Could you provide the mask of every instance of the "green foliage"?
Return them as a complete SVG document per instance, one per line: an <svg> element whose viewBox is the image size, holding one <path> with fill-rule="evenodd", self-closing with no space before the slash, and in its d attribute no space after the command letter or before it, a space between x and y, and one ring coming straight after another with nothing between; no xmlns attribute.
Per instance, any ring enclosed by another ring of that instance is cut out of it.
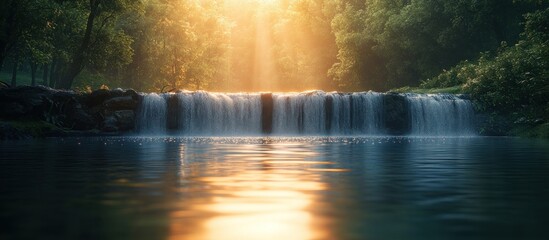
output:
<svg viewBox="0 0 549 240"><path fill-rule="evenodd" d="M389 0L287 0L274 2L251 0L202 1L198 0L81 0L70 1L49 0L7 0L1 3L0 20L0 67L8 65L13 69L35 73L40 68L45 82L54 87L94 87L104 84L147 91L165 89L204 89L224 91L291 90L302 90L314 88L349 91L376 90L380 91L403 86L419 86L423 88L447 88L470 83L468 90L475 91L474 83L487 65L509 62L517 69L511 58L528 48L534 57L544 53L541 47L529 47L522 42L540 42L547 37L547 25L542 14L531 14L524 26L525 30L517 47L523 13L547 7L548 1L528 0L505 1L495 0ZM516 59L522 68L534 67L534 60ZM495 52L499 47L502 52L500 61L482 52ZM508 78L509 72L486 72ZM253 84L272 85L272 89L259 88ZM507 42L511 47L500 47L500 42ZM532 85L527 78L523 83Z"/></svg>
<svg viewBox="0 0 549 240"><path fill-rule="evenodd" d="M439 75L435 77L422 82L420 85L421 88L444 88L463 85L476 76L475 65L466 60L460 63L454 67L449 70L445 70Z"/></svg>
<svg viewBox="0 0 549 240"><path fill-rule="evenodd" d="M461 61L477 57L479 52L495 50L501 41L515 42L520 29L518 24L523 13L535 8L535 4L531 3L492 0L484 1L463 0L455 1L422 0L412 1L384 1L368 0L358 4L346 4L332 22L338 48L338 61L329 72L342 87L351 84L353 88L367 88L381 90L406 85L416 86L420 80L436 76L444 69L451 67ZM451 72L447 78L452 78Z"/></svg>
<svg viewBox="0 0 549 240"><path fill-rule="evenodd" d="M225 41L226 35L224 23L216 3L201 3L194 1L166 1L152 0L145 3L142 9L135 9L120 26L131 36L131 46L134 54L129 63L123 70L121 86L139 89L158 91L168 86L172 89L187 88L202 89L213 83L220 69L218 67L223 60L225 51L227 47Z"/></svg>
<svg viewBox="0 0 549 240"><path fill-rule="evenodd" d="M130 47L131 39L118 27L117 23L125 12L137 6L140 1L118 0L114 1L96 0L61 1L51 0L31 0L19 1L12 0L2 3L5 10L0 15L0 35L10 36L0 41L0 68L5 58L10 56L12 66L22 63L29 63L34 74L38 66L47 66L51 71L51 86L72 85L72 77L68 73L73 71L77 74L85 67L96 70L106 71L105 67L118 70L130 61L132 51ZM47 71L42 75L49 75Z"/></svg>
<svg viewBox="0 0 549 240"><path fill-rule="evenodd" d="M99 72L92 72L88 69L84 69L79 75L76 80L75 83L74 88L78 90L95 89L100 89L101 86L105 85L118 86L119 84L113 80L106 77L102 74Z"/></svg>
<svg viewBox="0 0 549 240"><path fill-rule="evenodd" d="M519 132L527 129L531 126L538 126L549 121L549 9L537 11L526 15L525 28L518 43L512 46L502 45L494 57L484 53L476 62L463 62L436 77L423 82L421 86L426 88L437 87L446 87L459 84L464 84L464 90L480 103L479 107L482 111L494 113L509 117L519 128Z"/></svg>
<svg viewBox="0 0 549 240"><path fill-rule="evenodd" d="M523 116L532 119L539 118L545 121L549 118L549 57L549 36L548 32L549 18L549 8L543 11L539 11L526 15L525 29L522 40L514 46L501 49L497 56L491 59L481 58L476 66L477 77L467 82L466 89L487 108L506 114L513 114ZM530 26L542 26L541 28Z"/></svg>

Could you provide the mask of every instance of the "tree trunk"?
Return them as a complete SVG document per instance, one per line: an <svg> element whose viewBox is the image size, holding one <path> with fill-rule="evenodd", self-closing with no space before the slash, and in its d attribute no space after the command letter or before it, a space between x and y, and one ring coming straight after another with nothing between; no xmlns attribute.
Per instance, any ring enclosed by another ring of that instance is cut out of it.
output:
<svg viewBox="0 0 549 240"><path fill-rule="evenodd" d="M143 49L142 45L144 45L140 42L138 42L135 47L133 56L132 57L132 62L125 68L126 70L124 71L125 75L125 79L124 81L127 87L139 89L140 87L139 82L140 84L141 75L142 71L141 64L142 58L143 60L142 53Z"/></svg>
<svg viewBox="0 0 549 240"><path fill-rule="evenodd" d="M14 87L17 85L17 75L18 65L19 55L17 52L16 54L12 71L11 86Z"/></svg>
<svg viewBox="0 0 549 240"><path fill-rule="evenodd" d="M32 86L36 86L36 78L37 64L33 62L30 63L31 69L31 84Z"/></svg>
<svg viewBox="0 0 549 240"><path fill-rule="evenodd" d="M43 67L42 81L42 85L46 86L50 85L48 83L49 70L49 66L48 64L44 64Z"/></svg>
<svg viewBox="0 0 549 240"><path fill-rule="evenodd" d="M53 59L53 60L50 67L49 85L49 87L54 88L56 87L56 77L55 70L57 66L58 61L57 59Z"/></svg>
<svg viewBox="0 0 549 240"><path fill-rule="evenodd" d="M63 68L63 64L62 62L58 62L54 73L54 84L56 87L57 88L61 88L60 86L60 82L62 78L64 70Z"/></svg>
<svg viewBox="0 0 549 240"><path fill-rule="evenodd" d="M3 25L2 23L3 28L1 29L2 33L0 35L4 35L0 39L0 70L2 70L3 65L4 61L7 56L10 49L15 43L17 37L15 33L16 25L16 16L18 5L17 7L18 0L12 0L9 5L8 16Z"/></svg>
<svg viewBox="0 0 549 240"><path fill-rule="evenodd" d="M84 37L80 46L73 55L72 60L68 67L66 71L62 76L59 82L58 87L64 89L70 89L73 83L74 79L81 71L83 67L85 58L85 54L89 47L91 40L91 36L93 28L94 20L98 16L99 12L99 6L102 0L90 0L90 12L88 16L86 28Z"/></svg>
<svg viewBox="0 0 549 240"><path fill-rule="evenodd" d="M173 72L172 79L172 89L176 89L177 88L176 84L177 86L177 69L176 62L174 59L173 69L172 74Z"/></svg>

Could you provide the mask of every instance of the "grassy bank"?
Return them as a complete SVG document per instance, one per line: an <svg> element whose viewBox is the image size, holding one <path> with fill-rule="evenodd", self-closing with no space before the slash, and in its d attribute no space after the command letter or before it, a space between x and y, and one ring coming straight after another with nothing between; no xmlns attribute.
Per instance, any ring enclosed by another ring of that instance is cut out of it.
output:
<svg viewBox="0 0 549 240"><path fill-rule="evenodd" d="M456 94L460 94L465 93L463 89L463 86L452 86L454 87L435 88L431 88L411 87L404 87L390 90L390 92L405 93L429 94L437 94L441 93Z"/></svg>
<svg viewBox="0 0 549 240"><path fill-rule="evenodd" d="M23 72L19 72L17 75L17 85L30 85L32 81L31 80L31 76L29 73ZM11 82L11 77L12 77L11 73L5 72L0 72L0 81L2 81L8 84L12 83ZM36 77L37 84L42 84L42 78L37 76L37 79Z"/></svg>

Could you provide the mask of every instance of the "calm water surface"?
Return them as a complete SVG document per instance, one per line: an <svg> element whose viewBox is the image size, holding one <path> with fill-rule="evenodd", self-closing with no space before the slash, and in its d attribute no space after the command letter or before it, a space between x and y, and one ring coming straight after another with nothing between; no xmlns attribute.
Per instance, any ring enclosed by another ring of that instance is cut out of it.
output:
<svg viewBox="0 0 549 240"><path fill-rule="evenodd" d="M0 239L333 239L549 239L549 141L508 138L263 138L126 138L64 138L0 143Z"/></svg>

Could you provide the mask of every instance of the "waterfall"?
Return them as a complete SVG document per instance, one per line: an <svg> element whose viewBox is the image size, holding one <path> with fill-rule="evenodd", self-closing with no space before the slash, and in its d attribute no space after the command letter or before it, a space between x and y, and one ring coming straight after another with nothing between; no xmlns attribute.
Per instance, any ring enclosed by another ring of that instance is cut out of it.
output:
<svg viewBox="0 0 549 240"><path fill-rule="evenodd" d="M140 133L149 134L166 134L167 110L167 104L166 100L165 95L161 95L154 93L143 95L143 96L141 105L137 119L137 128Z"/></svg>
<svg viewBox="0 0 549 240"><path fill-rule="evenodd" d="M341 93L326 93L319 91L314 92L294 94L278 94L273 96L274 107L273 116L273 134L296 134L300 133L309 135L322 134L344 135L345 134L378 134L382 133L381 129L382 121L381 115L382 105L382 94L369 92L365 93L339 94Z"/></svg>
<svg viewBox="0 0 549 240"><path fill-rule="evenodd" d="M382 112L383 108L382 93L367 92L366 93L338 94L337 93L332 95L333 102L332 106L331 123L331 134L367 134L372 135L383 134L382 125L383 125Z"/></svg>
<svg viewBox="0 0 549 240"><path fill-rule="evenodd" d="M236 94L212 93L201 91L196 92L190 92L178 93L177 96L180 104L179 133L189 135L240 135L261 134L261 109L260 94Z"/></svg>
<svg viewBox="0 0 549 240"><path fill-rule="evenodd" d="M450 94L406 94L408 100L410 104L411 120L411 131L412 135L460 135L465 136L474 134L473 121L473 117L474 113L472 103L468 100L463 99Z"/></svg>
<svg viewBox="0 0 549 240"><path fill-rule="evenodd" d="M346 93L315 91L299 93L274 93L270 94L254 93L216 93L201 91L192 92L186 91L172 94L144 94L137 122L138 132L148 134L172 134L184 136L206 135L210 136L229 135L233 136L238 135L244 136L265 134L280 135L420 135L449 136L474 135L474 114L472 103L458 95L444 94L403 94L367 92Z"/></svg>

